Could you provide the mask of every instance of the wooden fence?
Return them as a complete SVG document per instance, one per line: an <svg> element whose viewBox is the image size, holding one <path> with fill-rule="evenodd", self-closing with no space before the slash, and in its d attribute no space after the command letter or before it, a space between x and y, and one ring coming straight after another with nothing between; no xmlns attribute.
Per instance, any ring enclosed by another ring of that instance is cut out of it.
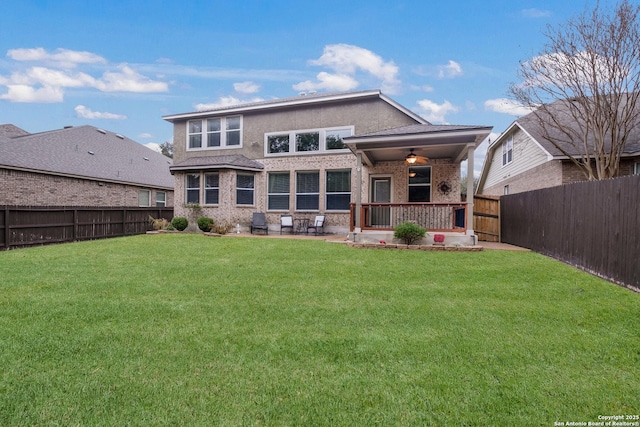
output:
<svg viewBox="0 0 640 427"><path fill-rule="evenodd" d="M476 195L474 198L473 228L480 241L496 242L500 242L500 197L494 196L484 196Z"/></svg>
<svg viewBox="0 0 640 427"><path fill-rule="evenodd" d="M171 219L173 215L173 208L144 208L102 207L36 207L14 206L0 206L0 250L5 250L38 245L132 235L144 233L150 229L149 217Z"/></svg>
<svg viewBox="0 0 640 427"><path fill-rule="evenodd" d="M635 290L640 290L640 176L636 175L601 181L583 182L557 187L503 196L501 200L501 236L503 242L525 247L571 264L597 275Z"/></svg>

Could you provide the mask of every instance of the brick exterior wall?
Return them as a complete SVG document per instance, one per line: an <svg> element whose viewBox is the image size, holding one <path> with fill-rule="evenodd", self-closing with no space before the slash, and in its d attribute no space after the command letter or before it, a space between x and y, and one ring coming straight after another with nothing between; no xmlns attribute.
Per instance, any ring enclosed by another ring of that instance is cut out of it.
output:
<svg viewBox="0 0 640 427"><path fill-rule="evenodd" d="M575 165L571 161L553 160L511 178L504 180L499 184L485 189L482 194L487 195L499 196L504 194L504 187L509 184L509 193L512 194L567 184L586 180L584 173ZM625 159L620 162L619 176L629 175L633 174L636 161L635 159Z"/></svg>
<svg viewBox="0 0 640 427"><path fill-rule="evenodd" d="M498 196L504 195L505 191L505 186L509 185L509 193L512 194L561 185L563 176L563 167L561 161L555 160L543 164L518 175L509 178L491 187L486 188L482 193L483 195Z"/></svg>
<svg viewBox="0 0 640 427"><path fill-rule="evenodd" d="M174 215L186 217L194 228L198 216L208 216L217 221L223 221L233 225L240 224L243 230L250 226L253 211L266 212L267 222L278 229L280 215L289 213L295 216L312 218L319 213L326 215L327 231L338 233L347 233L349 229L349 220L350 216L348 211L327 211L325 207L325 171L351 169L351 185L352 203L355 203L355 194L357 190L356 157L350 154L306 156L302 165L299 157L266 158L259 161L265 165L265 172L255 173L255 191L254 195L255 205L249 206L237 206L235 192L237 171L219 170L219 204L215 206L202 206L198 212L184 206L185 194L185 173L175 172L175 192L177 196ZM432 178L432 202L460 203L460 166L449 161L439 159L430 161ZM408 202L408 168L404 162L382 162L371 168L364 167L362 175L362 192L361 199L365 204L369 199L369 185L371 176L376 175L390 176L392 180L393 190L392 202L397 203ZM297 171L319 171L320 179L319 211L295 211L295 173ZM283 172L290 171L290 211L268 211L267 206L267 182L268 172ZM447 195L438 190L438 184L446 181L452 189ZM204 200L201 185L200 200Z"/></svg>
<svg viewBox="0 0 640 427"><path fill-rule="evenodd" d="M164 191L166 195L166 206L173 206L173 191L99 181L87 180L22 171L0 169L0 182L2 186L0 193L0 205L51 206L114 206L135 207L139 205L138 197L140 190L151 190L151 205L155 206L156 195L158 191Z"/></svg>

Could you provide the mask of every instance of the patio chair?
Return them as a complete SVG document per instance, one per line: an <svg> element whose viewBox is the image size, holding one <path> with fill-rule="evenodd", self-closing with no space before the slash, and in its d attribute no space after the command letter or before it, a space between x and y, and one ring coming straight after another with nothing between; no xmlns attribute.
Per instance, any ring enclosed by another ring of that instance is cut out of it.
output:
<svg viewBox="0 0 640 427"><path fill-rule="evenodd" d="M309 234L310 230L313 230L315 235L322 234L324 234L324 229L325 215L317 215L314 220L313 223L308 226L307 227L307 234Z"/></svg>
<svg viewBox="0 0 640 427"><path fill-rule="evenodd" d="M285 229L290 229L292 234L294 233L293 220L293 219L292 215L281 215L280 222L280 234L282 234L284 228Z"/></svg>
<svg viewBox="0 0 640 427"><path fill-rule="evenodd" d="M253 215L252 221L250 225L250 232L252 235L254 230L263 230L268 235L268 227L266 221L265 213L261 212L254 212Z"/></svg>

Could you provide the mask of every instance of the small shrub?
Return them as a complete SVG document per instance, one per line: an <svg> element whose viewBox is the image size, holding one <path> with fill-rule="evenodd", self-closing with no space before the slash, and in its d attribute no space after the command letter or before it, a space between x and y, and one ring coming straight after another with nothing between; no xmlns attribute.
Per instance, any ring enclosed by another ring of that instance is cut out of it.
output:
<svg viewBox="0 0 640 427"><path fill-rule="evenodd" d="M224 235L225 234L229 233L234 227L233 225L226 221L218 221L220 222L215 222L212 226L211 231L215 233Z"/></svg>
<svg viewBox="0 0 640 427"><path fill-rule="evenodd" d="M185 230L187 228L188 224L188 220L184 217L174 217L171 222L171 224L176 230L181 231Z"/></svg>
<svg viewBox="0 0 640 427"><path fill-rule="evenodd" d="M206 217L201 217L197 219L197 223L200 230L204 232L209 232L211 231L214 224L214 220L212 218Z"/></svg>
<svg viewBox="0 0 640 427"><path fill-rule="evenodd" d="M421 239L425 236L427 230L416 224L412 222L407 221L395 227L394 232L394 237L400 240L406 244L410 245L416 242Z"/></svg>
<svg viewBox="0 0 640 427"><path fill-rule="evenodd" d="M157 219L150 216L149 217L149 222L153 229L156 230L162 230L167 228L170 224L170 223L167 219L163 218L157 218Z"/></svg>

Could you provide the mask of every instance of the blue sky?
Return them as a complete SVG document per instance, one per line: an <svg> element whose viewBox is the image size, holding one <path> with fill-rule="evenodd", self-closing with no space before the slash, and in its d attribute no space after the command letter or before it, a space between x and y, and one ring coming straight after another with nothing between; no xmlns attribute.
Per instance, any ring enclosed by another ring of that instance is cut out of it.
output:
<svg viewBox="0 0 640 427"><path fill-rule="evenodd" d="M594 1L523 0L341 1L132 1L3 0L0 16L0 124L11 123L32 133L61 128L67 125L91 125L122 134L143 144L171 141L173 128L161 116L239 102L294 96L303 91L379 90L434 123L490 125L498 135L523 111L506 101L509 84L516 81L519 62L537 55L545 40L542 32L548 24L556 25L594 5ZM476 160L478 170L485 150L480 149Z"/></svg>

